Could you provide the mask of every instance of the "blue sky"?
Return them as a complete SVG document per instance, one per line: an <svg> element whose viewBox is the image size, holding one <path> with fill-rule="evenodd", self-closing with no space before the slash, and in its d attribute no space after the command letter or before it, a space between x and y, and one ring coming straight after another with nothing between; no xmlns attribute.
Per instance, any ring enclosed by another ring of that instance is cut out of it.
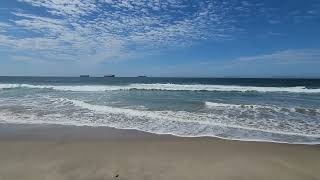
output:
<svg viewBox="0 0 320 180"><path fill-rule="evenodd" d="M121 76L134 76L138 75L159 76L238 77L276 77L280 76L311 77L320 77L320 0L314 0L205 0L71 0L1 0L0 5L0 75L78 76L80 74L89 74L99 76L112 73Z"/></svg>

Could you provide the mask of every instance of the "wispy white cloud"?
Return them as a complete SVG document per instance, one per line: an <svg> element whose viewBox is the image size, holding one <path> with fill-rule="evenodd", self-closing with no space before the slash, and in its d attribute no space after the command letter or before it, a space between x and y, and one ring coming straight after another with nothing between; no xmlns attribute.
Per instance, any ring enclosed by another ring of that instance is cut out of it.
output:
<svg viewBox="0 0 320 180"><path fill-rule="evenodd" d="M96 7L95 2L95 0L71 0L73 1L67 0L19 0L20 2L24 2L29 3L34 6L43 7L47 8L50 13L52 14L66 16L73 16L71 17L77 16L90 14L90 12L95 11Z"/></svg>
<svg viewBox="0 0 320 180"><path fill-rule="evenodd" d="M221 41L233 39L237 32L243 32L243 27L239 28L239 20L243 20L243 24L253 16L265 16L267 22L274 25L281 23L287 18L275 16L282 9L274 8L265 8L263 4L258 1L252 1L242 0L236 1L222 0L218 1L204 0L198 1L178 0L74 0L18 0L20 4L28 5L33 7L33 12L26 9L4 9L12 14L8 21L0 21L0 46L8 48L10 52L18 52L23 51L25 56L58 61L64 60L86 62L98 62L110 60L126 59L151 54L158 51L164 47L180 47L187 46L202 40L212 40ZM285 15L297 19L301 17L319 17L319 12L313 8L303 11ZM282 32L273 31L271 32L263 32L263 36L283 36ZM280 52L273 55L284 56L286 52Z"/></svg>
<svg viewBox="0 0 320 180"><path fill-rule="evenodd" d="M125 59L156 51L162 47L175 47L186 46L198 41L206 39L215 40L224 40L233 39L232 34L238 30L236 17L244 15L249 11L250 1L213 1L207 0L201 1L157 0L42 0L20 0L18 1L46 11L42 13L31 12L24 9L12 10L13 17L7 22L0 22L0 42L2 46L14 48L18 51L26 51L29 56L34 56L46 59L86 61L92 61L96 62L108 60L121 59Z"/></svg>
<svg viewBox="0 0 320 180"><path fill-rule="evenodd" d="M290 49L292 50L285 50L272 53L255 56L243 57L237 59L233 62L247 62L245 63L256 62L275 63L282 64L303 63L320 63L320 49L298 49L294 50Z"/></svg>

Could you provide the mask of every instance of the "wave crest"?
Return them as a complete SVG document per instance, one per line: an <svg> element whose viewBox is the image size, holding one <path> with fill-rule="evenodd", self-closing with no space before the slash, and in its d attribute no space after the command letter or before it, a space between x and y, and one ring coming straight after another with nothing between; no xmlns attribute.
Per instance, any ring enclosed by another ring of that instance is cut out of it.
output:
<svg viewBox="0 0 320 180"><path fill-rule="evenodd" d="M277 92L300 93L320 93L320 89L309 89L303 86L291 87L267 87L245 86L223 85L216 85L194 84L161 84L155 83L157 84L140 84L118 85L42 85L20 84L0 84L0 89L26 88L45 89L50 89L62 91L67 91L90 92L100 92L107 91L130 90L153 90L174 91L208 91L231 92L264 92L262 93L271 92Z"/></svg>

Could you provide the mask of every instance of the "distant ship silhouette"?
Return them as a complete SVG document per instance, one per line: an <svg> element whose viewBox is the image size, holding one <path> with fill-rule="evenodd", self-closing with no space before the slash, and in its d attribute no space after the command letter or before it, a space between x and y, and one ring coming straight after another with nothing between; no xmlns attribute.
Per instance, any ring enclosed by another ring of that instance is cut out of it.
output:
<svg viewBox="0 0 320 180"><path fill-rule="evenodd" d="M91 76L87 75L80 75L80 77L86 77L87 78Z"/></svg>
<svg viewBox="0 0 320 180"><path fill-rule="evenodd" d="M115 75L111 74L109 75L104 75L104 77L115 77Z"/></svg>

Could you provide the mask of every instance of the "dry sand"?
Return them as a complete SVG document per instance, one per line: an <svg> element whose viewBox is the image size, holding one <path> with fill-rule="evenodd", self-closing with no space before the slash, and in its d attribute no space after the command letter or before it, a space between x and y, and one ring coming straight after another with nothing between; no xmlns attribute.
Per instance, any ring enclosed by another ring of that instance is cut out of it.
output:
<svg viewBox="0 0 320 180"><path fill-rule="evenodd" d="M165 135L156 135L128 130L117 130L109 128L98 128L63 126L25 125L0 125L0 180L63 180L68 179L73 180L92 179L151 180L200 180L204 179L213 180L224 180L228 179L243 180L258 180L262 179L271 180L320 180L320 147L316 145L295 145L224 140L213 138L182 138Z"/></svg>

